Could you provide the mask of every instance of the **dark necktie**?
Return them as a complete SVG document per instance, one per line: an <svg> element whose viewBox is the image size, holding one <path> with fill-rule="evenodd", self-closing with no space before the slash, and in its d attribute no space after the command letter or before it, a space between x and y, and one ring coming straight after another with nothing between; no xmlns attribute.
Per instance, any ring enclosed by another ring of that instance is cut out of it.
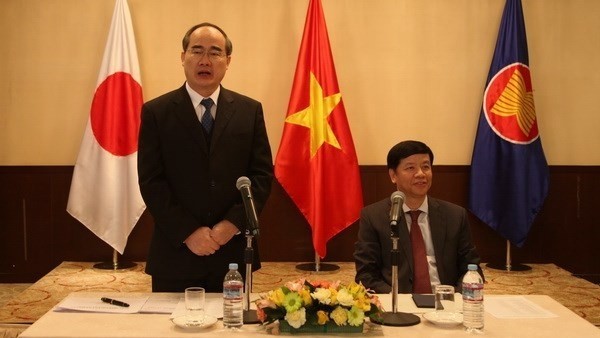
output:
<svg viewBox="0 0 600 338"><path fill-rule="evenodd" d="M211 131L214 123L214 120L211 114L211 108L213 104L213 100L209 98L201 100L201 105L205 106L205 111L201 118L201 123L208 135Z"/></svg>
<svg viewBox="0 0 600 338"><path fill-rule="evenodd" d="M413 257L414 274L413 289L413 293L424 294L432 293L427 260L426 249L422 233L418 223L418 218L421 211L419 210L409 211L411 218L411 226L410 235Z"/></svg>

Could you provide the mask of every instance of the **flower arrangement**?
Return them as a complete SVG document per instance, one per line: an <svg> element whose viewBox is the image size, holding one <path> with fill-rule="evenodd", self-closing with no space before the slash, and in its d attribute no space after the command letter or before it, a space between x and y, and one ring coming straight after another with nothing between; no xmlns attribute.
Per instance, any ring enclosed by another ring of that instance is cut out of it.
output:
<svg viewBox="0 0 600 338"><path fill-rule="evenodd" d="M321 326L334 324L338 326L347 326L362 327L365 318L381 311L381 305L377 296L369 292L362 284L352 283L345 285L338 281L333 283L324 281L312 282L302 279L294 282L287 282L282 286L263 295L256 302L258 319L265 324L285 320L291 327L298 329L304 325L317 325Z"/></svg>

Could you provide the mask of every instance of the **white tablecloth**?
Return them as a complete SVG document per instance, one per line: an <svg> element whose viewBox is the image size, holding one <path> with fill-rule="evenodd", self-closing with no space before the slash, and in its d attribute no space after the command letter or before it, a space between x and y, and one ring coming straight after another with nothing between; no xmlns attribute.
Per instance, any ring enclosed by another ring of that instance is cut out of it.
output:
<svg viewBox="0 0 600 338"><path fill-rule="evenodd" d="M169 318L170 314L116 314L49 311L19 336L25 338L107 338L200 337L213 338L236 337L266 337L266 333L260 325L246 325L238 332L232 333L223 328L221 320L209 328L193 332L175 326ZM536 295L525 295L525 299L554 314L555 318L497 318L486 311L484 337L525 337L529 338L540 337L600 337L600 330L548 296ZM418 309L408 295L398 295L398 312L414 312L421 317L421 323L407 327L373 326L365 335L370 336L405 337L417 338L422 337L473 337L473 335L466 333L461 325L449 328L436 326L422 317L423 309ZM391 310L391 295L379 295L385 308ZM325 337L325 335L309 335L303 334L302 337ZM490 299L504 296L490 295L485 298Z"/></svg>

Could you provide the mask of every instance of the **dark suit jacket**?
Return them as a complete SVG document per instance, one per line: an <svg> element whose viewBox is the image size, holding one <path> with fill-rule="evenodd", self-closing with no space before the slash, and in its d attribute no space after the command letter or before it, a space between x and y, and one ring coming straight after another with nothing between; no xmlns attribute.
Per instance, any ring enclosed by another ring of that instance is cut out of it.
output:
<svg viewBox="0 0 600 338"><path fill-rule="evenodd" d="M155 221L155 226L146 268L146 273L163 278L184 279L201 278L208 273L217 273L224 277L230 262L237 262L243 275L245 271L244 259L246 216L240 193L236 187L236 180L243 175L249 177L257 213L261 210L269 195L273 174L272 156L265 126L262 107L259 102L221 87L217 105L217 112L210 142L210 148L185 86L143 104L139 137L138 168L140 189L144 200ZM183 242L196 229L203 226L211 227L223 219L229 220L239 228L241 234L235 236L214 255L198 256L192 253ZM253 269L260 268L255 244Z"/></svg>
<svg viewBox="0 0 600 338"><path fill-rule="evenodd" d="M429 222L439 277L441 284L454 285L459 292L462 277L467 270L467 265L471 263L479 264L480 260L472 242L466 209L448 202L428 197L429 215ZM389 215L391 204L390 199L388 198L365 207L361 212L359 227L358 240L355 245L354 255L357 274L355 279L366 287L372 289L378 293L389 293L391 289L391 253L392 245ZM412 293L413 269L413 259L410 239L404 216L400 225L398 247L400 254L398 270L398 289L400 293Z"/></svg>

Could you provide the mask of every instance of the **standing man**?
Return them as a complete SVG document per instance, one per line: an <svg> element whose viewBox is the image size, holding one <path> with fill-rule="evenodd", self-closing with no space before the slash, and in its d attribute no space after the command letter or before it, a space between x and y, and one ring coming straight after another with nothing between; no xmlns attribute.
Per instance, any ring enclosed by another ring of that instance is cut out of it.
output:
<svg viewBox="0 0 600 338"><path fill-rule="evenodd" d="M406 224L400 223L398 247L400 254L398 269L398 293L432 293L433 287L438 284L454 285L459 292L462 277L467 271L467 264L479 264L480 259L471 240L470 229L466 210L459 206L427 195L432 183L432 167L434 156L430 148L424 143L417 141L403 141L391 148L387 158L389 177L398 190L405 194L405 200L402 209L405 214ZM355 280L378 293L389 293L392 289L391 272L392 268L391 257L392 244L390 222L391 198L387 198L363 208L360 216L358 239L355 245L354 255L357 274ZM412 251L418 247L423 251ZM417 240L422 241L415 245Z"/></svg>
<svg viewBox="0 0 600 338"><path fill-rule="evenodd" d="M138 167L140 190L155 223L146 270L152 277L152 292L182 292L188 286L202 286L209 292L221 292L223 280L230 262L238 262L241 272L245 276L244 251L246 246L245 229L247 222L240 192L236 188L236 180L242 176L249 177L257 213L261 211L269 195L273 175L272 156L260 102L224 88L220 85L231 61L232 43L222 29L212 23L201 23L189 29L183 38L181 60L186 79L184 86L143 104L139 138ZM253 269L261 268L255 242Z"/></svg>

